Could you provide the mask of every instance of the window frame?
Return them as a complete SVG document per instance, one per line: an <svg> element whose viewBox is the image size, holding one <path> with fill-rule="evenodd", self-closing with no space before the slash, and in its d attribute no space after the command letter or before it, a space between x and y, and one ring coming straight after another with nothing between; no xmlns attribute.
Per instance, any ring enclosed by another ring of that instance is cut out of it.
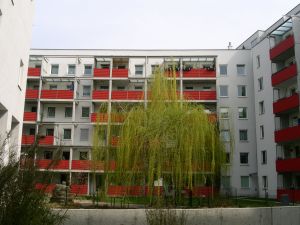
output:
<svg viewBox="0 0 300 225"><path fill-rule="evenodd" d="M85 119L90 117L90 107L88 106L82 106L81 109L81 118L85 118ZM84 110L87 109L88 109L88 116L84 116Z"/></svg>
<svg viewBox="0 0 300 225"><path fill-rule="evenodd" d="M66 74L71 75L75 75L76 73L76 64L68 64L68 73ZM70 73L70 66L74 66L74 73Z"/></svg>
<svg viewBox="0 0 300 225"><path fill-rule="evenodd" d="M239 161L241 166L248 166L249 164L249 153L247 152L240 152L240 160ZM246 159L246 162L243 162L244 159Z"/></svg>
<svg viewBox="0 0 300 225"><path fill-rule="evenodd" d="M240 98L246 98L247 96L247 85L237 85L237 96ZM239 95L240 93L239 92L240 88L239 90L240 87L244 88L245 94L246 95Z"/></svg>
<svg viewBox="0 0 300 225"><path fill-rule="evenodd" d="M236 67L236 71L238 76L246 76L246 65L244 64L237 64ZM243 68L243 73L241 73L239 72L239 68Z"/></svg>
<svg viewBox="0 0 300 225"><path fill-rule="evenodd" d="M224 77L228 76L228 64L219 64L219 70L220 76L224 76ZM225 67L226 73L222 73L222 71L221 67Z"/></svg>
<svg viewBox="0 0 300 225"><path fill-rule="evenodd" d="M219 118L223 120L229 119L229 108L227 107L220 107L219 110ZM222 109L227 109L227 117L223 117L222 115L224 114L222 111Z"/></svg>
<svg viewBox="0 0 300 225"><path fill-rule="evenodd" d="M261 115L265 114L265 106L264 101L260 101L259 104L259 115Z"/></svg>
<svg viewBox="0 0 300 225"><path fill-rule="evenodd" d="M248 111L247 107L238 107L238 119L243 120L249 119L248 118ZM245 111L246 117L240 117L240 109L245 109Z"/></svg>
<svg viewBox="0 0 300 225"><path fill-rule="evenodd" d="M248 140L248 130L246 129L240 129L239 132L239 141L242 142L248 142L249 138ZM246 134L246 137L245 135L246 139L244 140L241 139L241 137ZM243 133L241 132L245 132L242 136L241 134Z"/></svg>
<svg viewBox="0 0 300 225"><path fill-rule="evenodd" d="M80 138L79 138L81 142L85 142L89 141L89 128L80 128ZM86 139L83 139L83 131L87 131L86 135Z"/></svg>
<svg viewBox="0 0 300 225"><path fill-rule="evenodd" d="M228 85L219 85L219 97L222 98L228 98L229 96L229 90ZM227 95L221 95L221 90L222 88L226 88Z"/></svg>
<svg viewBox="0 0 300 225"><path fill-rule="evenodd" d="M47 109L47 118L55 118L56 114L56 107L50 106L48 106ZM53 109L53 113L52 111L53 115L50 115L49 111L50 113L50 111L48 110Z"/></svg>
<svg viewBox="0 0 300 225"><path fill-rule="evenodd" d="M267 163L267 157L268 159L267 155L267 151L266 150L262 150L261 153L261 163L262 165L266 165Z"/></svg>
<svg viewBox="0 0 300 225"><path fill-rule="evenodd" d="M144 72L144 65L138 64L136 64L135 67L135 76L143 76ZM141 71L136 69L139 67L141 67Z"/></svg>
<svg viewBox="0 0 300 225"><path fill-rule="evenodd" d="M248 176L240 176L240 181L241 179L240 186L241 184L241 189L250 189L250 177ZM243 178L247 178L247 183L248 183L247 187L245 186L243 186L243 181L242 183Z"/></svg>
<svg viewBox="0 0 300 225"><path fill-rule="evenodd" d="M82 97L91 97L91 85L83 85L82 88ZM86 91L85 93L85 88L88 87L89 87L89 93L88 96Z"/></svg>
<svg viewBox="0 0 300 225"><path fill-rule="evenodd" d="M59 73L59 64L51 64L51 68L50 73L52 75L58 75ZM52 67L57 67L57 73L53 73L53 69L55 69Z"/></svg>
<svg viewBox="0 0 300 225"><path fill-rule="evenodd" d="M72 138L72 129L70 128L64 128L63 131L63 140L71 140ZM66 133L67 135L66 131L70 131L70 135L69 139L68 136L66 139Z"/></svg>
<svg viewBox="0 0 300 225"><path fill-rule="evenodd" d="M73 114L73 107L65 107L65 118L72 118ZM67 109L71 109L71 115L69 116L67 116Z"/></svg>
<svg viewBox="0 0 300 225"><path fill-rule="evenodd" d="M84 70L83 75L90 76L93 74L93 64L84 64ZM85 67L89 67L88 66L92 67L90 69L91 72L89 73L87 73L88 69Z"/></svg>

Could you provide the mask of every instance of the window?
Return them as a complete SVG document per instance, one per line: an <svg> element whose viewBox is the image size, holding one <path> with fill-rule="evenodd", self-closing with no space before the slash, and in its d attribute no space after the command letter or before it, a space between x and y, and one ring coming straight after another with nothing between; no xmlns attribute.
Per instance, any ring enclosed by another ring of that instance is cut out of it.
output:
<svg viewBox="0 0 300 225"><path fill-rule="evenodd" d="M65 107L65 117L68 118L72 117L72 110L73 112L72 107Z"/></svg>
<svg viewBox="0 0 300 225"><path fill-rule="evenodd" d="M211 86L204 86L203 85L202 90L211 90L212 89Z"/></svg>
<svg viewBox="0 0 300 225"><path fill-rule="evenodd" d="M108 90L109 88L109 86L105 86L107 85L103 86L105 85L101 86L100 85L100 90Z"/></svg>
<svg viewBox="0 0 300 225"><path fill-rule="evenodd" d="M52 159L53 154L52 153L54 152L50 151L45 151L44 154L44 159L48 159L48 160Z"/></svg>
<svg viewBox="0 0 300 225"><path fill-rule="evenodd" d="M125 86L117 86L117 90L125 90Z"/></svg>
<svg viewBox="0 0 300 225"><path fill-rule="evenodd" d="M220 75L225 76L227 76L227 65L221 65L219 66L220 70Z"/></svg>
<svg viewBox="0 0 300 225"><path fill-rule="evenodd" d="M229 130L223 130L220 132L221 140L225 142L229 142L230 140L230 135Z"/></svg>
<svg viewBox="0 0 300 225"><path fill-rule="evenodd" d="M219 96L220 94L220 97L228 97L228 86L226 85L220 85L219 88L220 92Z"/></svg>
<svg viewBox="0 0 300 225"><path fill-rule="evenodd" d="M247 190L250 186L249 176L241 176L241 188L247 188Z"/></svg>
<svg viewBox="0 0 300 225"><path fill-rule="evenodd" d="M90 64L86 65L84 65L84 75L91 75L92 73L92 65Z"/></svg>
<svg viewBox="0 0 300 225"><path fill-rule="evenodd" d="M248 164L248 153L240 153L240 164L245 164L243 165Z"/></svg>
<svg viewBox="0 0 300 225"><path fill-rule="evenodd" d="M239 130L239 137L240 141L248 141L248 134L247 130Z"/></svg>
<svg viewBox="0 0 300 225"><path fill-rule="evenodd" d="M186 85L185 90L193 90L195 88L192 86L187 86Z"/></svg>
<svg viewBox="0 0 300 225"><path fill-rule="evenodd" d="M230 176L222 176L221 181L222 183L222 187L226 189L230 188Z"/></svg>
<svg viewBox="0 0 300 225"><path fill-rule="evenodd" d="M152 74L153 74L158 71L159 67L159 65L151 65L151 70Z"/></svg>
<svg viewBox="0 0 300 225"><path fill-rule="evenodd" d="M238 97L246 97L247 95L246 90L246 86L244 85L238 85Z"/></svg>
<svg viewBox="0 0 300 225"><path fill-rule="evenodd" d="M238 118L241 119L247 119L247 108L245 107L239 107L238 110Z"/></svg>
<svg viewBox="0 0 300 225"><path fill-rule="evenodd" d="M84 85L83 88L83 97L90 97L91 93L91 86L89 85Z"/></svg>
<svg viewBox="0 0 300 225"><path fill-rule="evenodd" d="M50 128L46 129L46 136L54 136L54 129L53 128Z"/></svg>
<svg viewBox="0 0 300 225"><path fill-rule="evenodd" d="M244 64L241 64L237 65L237 74L240 75L246 75L245 70L245 65Z"/></svg>
<svg viewBox="0 0 300 225"><path fill-rule="evenodd" d="M143 65L135 65L135 75L139 75L137 76L143 75Z"/></svg>
<svg viewBox="0 0 300 225"><path fill-rule="evenodd" d="M110 69L110 64L101 64L100 67L102 69Z"/></svg>
<svg viewBox="0 0 300 225"><path fill-rule="evenodd" d="M259 92L261 90L263 90L263 77L259 77L261 78L258 78L258 88Z"/></svg>
<svg viewBox="0 0 300 225"><path fill-rule="evenodd" d="M143 90L143 86L134 86L134 89L137 90Z"/></svg>
<svg viewBox="0 0 300 225"><path fill-rule="evenodd" d="M264 101L260 101L262 102L259 102L259 113L260 115L265 113Z"/></svg>
<svg viewBox="0 0 300 225"><path fill-rule="evenodd" d="M261 163L263 164L267 164L267 152L268 151L264 150L262 151L261 152Z"/></svg>
<svg viewBox="0 0 300 225"><path fill-rule="evenodd" d="M48 107L47 116L49 118L54 118L55 116L55 107Z"/></svg>
<svg viewBox="0 0 300 225"><path fill-rule="evenodd" d="M260 139L264 139L264 127L262 124L260 127Z"/></svg>
<svg viewBox="0 0 300 225"><path fill-rule="evenodd" d="M51 67L51 74L56 75L59 73L59 65L57 64L52 64Z"/></svg>
<svg viewBox="0 0 300 225"><path fill-rule="evenodd" d="M267 189L268 187L268 180L267 176L262 176L262 183L263 189Z"/></svg>
<svg viewBox="0 0 300 225"><path fill-rule="evenodd" d="M88 107L82 107L82 112L81 117L86 118L88 118L90 113L90 108Z"/></svg>
<svg viewBox="0 0 300 225"><path fill-rule="evenodd" d="M227 152L225 156L225 162L226 164L230 164L231 160L230 157L231 159L231 154Z"/></svg>
<svg viewBox="0 0 300 225"><path fill-rule="evenodd" d="M71 129L64 129L64 132L63 139L68 140L72 139L71 138Z"/></svg>
<svg viewBox="0 0 300 225"><path fill-rule="evenodd" d="M85 128L84 129L80 129L80 141L88 141L89 131L89 129Z"/></svg>
<svg viewBox="0 0 300 225"><path fill-rule="evenodd" d="M49 88L51 90L57 90L57 85L50 85Z"/></svg>
<svg viewBox="0 0 300 225"><path fill-rule="evenodd" d="M258 54L256 57L257 68L261 67L260 66L260 56Z"/></svg>
<svg viewBox="0 0 300 225"><path fill-rule="evenodd" d="M88 160L88 153L86 152L79 152L79 159L82 160Z"/></svg>
<svg viewBox="0 0 300 225"><path fill-rule="evenodd" d="M228 119L229 117L229 112L228 108L220 108L220 119Z"/></svg>
<svg viewBox="0 0 300 225"><path fill-rule="evenodd" d="M65 89L70 90L74 90L74 86L73 82L65 87L67 88Z"/></svg>
<svg viewBox="0 0 300 225"><path fill-rule="evenodd" d="M75 75L76 71L76 65L74 64L69 64L68 67L68 75Z"/></svg>

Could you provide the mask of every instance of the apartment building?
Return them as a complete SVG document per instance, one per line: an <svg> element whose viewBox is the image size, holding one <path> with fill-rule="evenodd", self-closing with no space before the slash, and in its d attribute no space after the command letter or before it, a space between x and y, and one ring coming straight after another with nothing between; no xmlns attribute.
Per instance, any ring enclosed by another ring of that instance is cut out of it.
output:
<svg viewBox="0 0 300 225"><path fill-rule="evenodd" d="M23 116L24 103L25 95L28 63L31 35L31 31L34 7L33 1L29 0L13 0L9 1L0 1L0 139L1 147L3 142L8 136L10 131L9 144L6 145L5 153L12 149L19 153L21 143Z"/></svg>
<svg viewBox="0 0 300 225"><path fill-rule="evenodd" d="M99 165L96 176L92 176L91 163L93 129L96 124L96 115L105 103L108 110L100 113L100 125L107 126L107 113L115 113L112 109L121 109L127 105L147 104L147 92L152 73L158 66L163 65L167 75L175 64L177 85L179 93L195 104L203 104L207 113L217 116L220 129L220 135L226 144L227 160L230 169L222 171L221 184L221 191L232 195L280 198L284 194L288 194L291 199L300 200L300 188L299 111L298 80L300 73L300 28L299 19L300 5L298 5L265 31L257 31L236 49L212 50L75 50L33 49L30 55L27 83L22 144L24 153L27 147L34 142L36 135L40 135L39 143L44 151L36 156L37 164L41 170L46 169L53 158L53 151L60 145L63 149L58 164L51 168L56 175L50 190L57 182L70 181L72 192L85 195L94 193L99 186L103 185L103 166ZM104 142L105 144L113 147L117 145L117 135L110 143ZM122 117L117 116L114 121L116 125L122 123ZM233 150L229 144L233 142Z"/></svg>

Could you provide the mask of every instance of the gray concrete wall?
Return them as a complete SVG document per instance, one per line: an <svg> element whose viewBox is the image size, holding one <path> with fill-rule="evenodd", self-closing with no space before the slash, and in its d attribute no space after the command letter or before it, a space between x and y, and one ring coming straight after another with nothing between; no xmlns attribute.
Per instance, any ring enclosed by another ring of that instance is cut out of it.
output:
<svg viewBox="0 0 300 225"><path fill-rule="evenodd" d="M185 211L188 218L187 221L187 225L300 225L300 207L276 207L274 208L227 208L205 209L191 209ZM145 210L143 209L92 209L90 210L82 209L67 210L67 216L70 218L65 221L64 225L146 225ZM178 214L179 214L181 210L177 210Z"/></svg>

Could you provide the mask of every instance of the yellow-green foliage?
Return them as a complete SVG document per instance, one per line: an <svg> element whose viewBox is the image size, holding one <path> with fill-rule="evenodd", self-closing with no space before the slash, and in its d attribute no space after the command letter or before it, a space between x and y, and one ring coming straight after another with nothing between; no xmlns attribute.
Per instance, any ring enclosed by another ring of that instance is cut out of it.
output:
<svg viewBox="0 0 300 225"><path fill-rule="evenodd" d="M208 120L208 116L202 105L192 104L180 98L180 94L176 91L176 82L175 78L166 78L158 70L151 82L148 99L147 107L141 106L137 106L130 109L124 122L118 129L120 138L115 157L117 168L115 173L114 182L125 185L147 185L152 191L154 186L154 182L162 178L164 185L171 185L179 191L183 188L203 185L207 182L207 178L211 179L218 174L225 158L225 153L222 143L220 142L217 124ZM109 128L106 132L109 144L112 133L116 126L109 124ZM104 148L99 147L98 143L98 152L102 152L103 159L113 159L109 156L105 157ZM95 132L97 138L99 134L99 130Z"/></svg>

